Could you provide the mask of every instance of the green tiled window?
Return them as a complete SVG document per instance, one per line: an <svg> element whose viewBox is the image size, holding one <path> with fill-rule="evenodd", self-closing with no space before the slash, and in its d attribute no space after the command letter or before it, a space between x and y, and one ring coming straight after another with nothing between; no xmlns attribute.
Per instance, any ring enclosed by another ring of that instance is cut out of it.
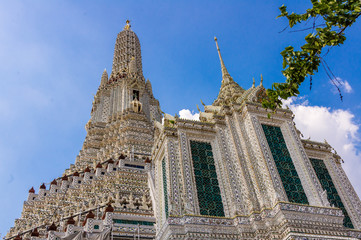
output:
<svg viewBox="0 0 361 240"><path fill-rule="evenodd" d="M154 225L154 222L142 221L131 220L121 219L113 219L114 224L115 223L124 224L141 225L152 226Z"/></svg>
<svg viewBox="0 0 361 240"><path fill-rule="evenodd" d="M321 184L323 188L323 189L327 191L327 197L331 205L333 205L341 209L345 217L343 222L344 226L350 228L354 228L350 218L343 204L335 186L323 160L318 159L314 159L310 159L312 165Z"/></svg>
<svg viewBox="0 0 361 240"><path fill-rule="evenodd" d="M262 125L263 129L274 160L288 199L291 202L305 204L309 204L308 200L303 188L299 177L292 160L288 150L282 133L280 127L267 125Z"/></svg>
<svg viewBox="0 0 361 240"><path fill-rule="evenodd" d="M214 161L211 145L205 142L190 141L193 165L199 204L200 213L201 215L218 216L224 216L223 204L220 192Z"/></svg>
<svg viewBox="0 0 361 240"><path fill-rule="evenodd" d="M166 218L168 218L169 215L168 210L168 202L167 185L167 181L166 166L165 157L162 161L162 169L163 183L164 199L164 205Z"/></svg>

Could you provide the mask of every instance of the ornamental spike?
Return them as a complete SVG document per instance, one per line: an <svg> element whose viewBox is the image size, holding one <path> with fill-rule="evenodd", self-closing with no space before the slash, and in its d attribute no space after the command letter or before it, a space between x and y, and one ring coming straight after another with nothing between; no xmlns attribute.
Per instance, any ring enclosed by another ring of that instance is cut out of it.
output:
<svg viewBox="0 0 361 240"><path fill-rule="evenodd" d="M102 74L101 80L101 84L99 85L103 86L107 84L106 83L108 82L108 74L106 70L105 68Z"/></svg>
<svg viewBox="0 0 361 240"><path fill-rule="evenodd" d="M220 49L218 45L217 39L215 36L214 39L216 43L217 50L218 52L221 65L222 75L222 79L224 80L225 78L229 78L230 76L230 75L227 70L225 66L224 62L221 55Z"/></svg>

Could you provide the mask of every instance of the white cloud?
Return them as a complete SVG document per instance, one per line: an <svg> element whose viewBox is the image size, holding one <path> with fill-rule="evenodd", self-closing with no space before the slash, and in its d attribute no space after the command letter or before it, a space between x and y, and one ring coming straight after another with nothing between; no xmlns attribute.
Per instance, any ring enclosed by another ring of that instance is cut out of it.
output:
<svg viewBox="0 0 361 240"><path fill-rule="evenodd" d="M304 101L300 104L296 103L295 97L283 102L294 112L295 116L294 120L298 129L302 132L305 138L309 137L313 140L323 142L325 139L337 152L346 162L342 165L355 189L359 196L361 196L361 184L359 180L361 169L361 157L357 150L360 146L359 131L359 125L354 121L355 116L353 113L347 110L339 109L333 109L321 106L309 106L307 102Z"/></svg>
<svg viewBox="0 0 361 240"><path fill-rule="evenodd" d="M199 113L194 113L194 111L191 112L189 109L183 109L179 111L179 114L180 118L188 119L193 120L199 120Z"/></svg>
<svg viewBox="0 0 361 240"><path fill-rule="evenodd" d="M344 87L346 92L348 93L352 92L352 88L349 83L345 80L344 83Z"/></svg>
<svg viewBox="0 0 361 240"><path fill-rule="evenodd" d="M331 91L335 94L339 94L337 88L338 86L341 91L341 93L349 93L353 92L353 89L347 80L344 80L338 77L337 77L333 80L331 80L329 81L332 86Z"/></svg>

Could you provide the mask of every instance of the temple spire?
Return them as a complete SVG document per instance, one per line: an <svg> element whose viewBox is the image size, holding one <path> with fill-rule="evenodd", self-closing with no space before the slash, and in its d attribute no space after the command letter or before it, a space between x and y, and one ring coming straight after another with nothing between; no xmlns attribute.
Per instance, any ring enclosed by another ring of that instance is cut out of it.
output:
<svg viewBox="0 0 361 240"><path fill-rule="evenodd" d="M101 79L101 84L99 85L103 86L107 84L106 83L108 82L108 74L106 70L107 69L104 69Z"/></svg>
<svg viewBox="0 0 361 240"><path fill-rule="evenodd" d="M219 55L221 65L222 75L223 82L224 80L226 84L227 83L229 82L230 75L227 70L226 68L220 52L220 49L218 45L217 39L215 36L214 39L216 43L217 50Z"/></svg>
<svg viewBox="0 0 361 240"><path fill-rule="evenodd" d="M118 35L115 44L113 62L111 75L114 76L118 73L126 69L129 69L129 64L133 55L135 58L136 70L139 75L143 75L142 68L142 61L140 43L138 38L134 31L132 31L129 19L127 20L125 25L122 31Z"/></svg>

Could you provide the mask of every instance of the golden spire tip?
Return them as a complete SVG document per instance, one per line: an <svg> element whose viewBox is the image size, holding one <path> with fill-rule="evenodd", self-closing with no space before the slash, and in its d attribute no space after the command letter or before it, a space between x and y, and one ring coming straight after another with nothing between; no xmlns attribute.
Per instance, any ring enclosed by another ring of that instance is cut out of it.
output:
<svg viewBox="0 0 361 240"><path fill-rule="evenodd" d="M130 20L127 19L126 22L126 26L125 24L124 30L129 30L131 26L130 24Z"/></svg>

